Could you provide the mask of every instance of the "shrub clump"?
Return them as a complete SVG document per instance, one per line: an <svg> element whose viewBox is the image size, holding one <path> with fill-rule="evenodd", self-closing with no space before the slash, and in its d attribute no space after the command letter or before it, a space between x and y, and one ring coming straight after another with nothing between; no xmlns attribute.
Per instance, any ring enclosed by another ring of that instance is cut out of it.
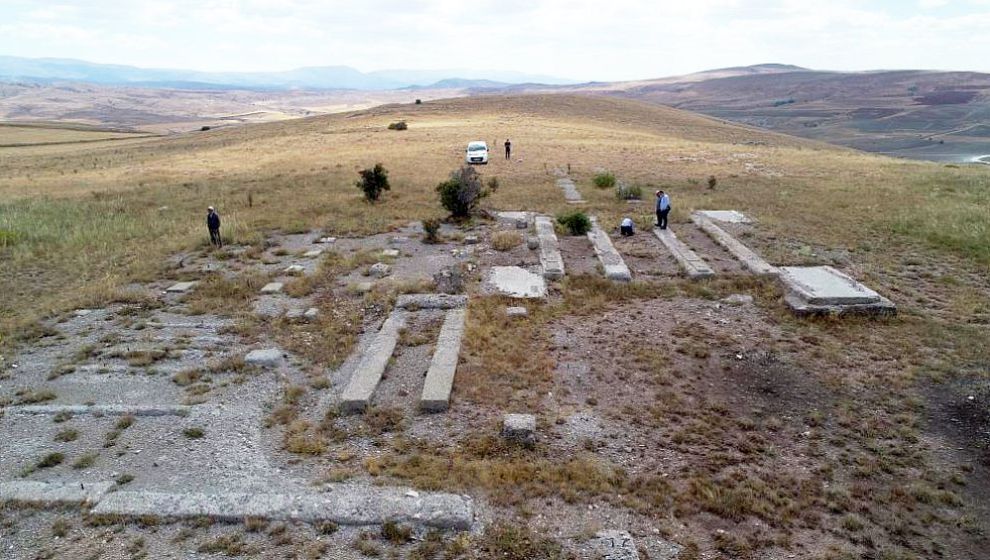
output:
<svg viewBox="0 0 990 560"><path fill-rule="evenodd" d="M498 251L508 251L518 246L522 243L522 237L517 231L500 231L493 234L491 240L491 244L492 248Z"/></svg>
<svg viewBox="0 0 990 560"><path fill-rule="evenodd" d="M620 183L615 192L616 198L620 200L642 200L642 188L638 185L628 185Z"/></svg>
<svg viewBox="0 0 990 560"><path fill-rule="evenodd" d="M408 129L408 124L404 121L399 121L397 122L393 122L388 125L388 129L391 130L403 131Z"/></svg>
<svg viewBox="0 0 990 560"><path fill-rule="evenodd" d="M596 187L604 189L614 187L617 182L615 175L609 171L604 171L596 174L593 179L593 183Z"/></svg>
<svg viewBox="0 0 990 560"><path fill-rule="evenodd" d="M489 191L483 187L480 175L471 166L465 166L453 172L448 180L438 184L436 190L439 195L441 204L454 218L467 218L475 211L481 200L489 195Z"/></svg>
<svg viewBox="0 0 990 560"><path fill-rule="evenodd" d="M557 222L566 228L569 233L576 236L584 235L591 230L592 224L590 219L587 215L580 211L575 211L557 216Z"/></svg>
<svg viewBox="0 0 990 560"><path fill-rule="evenodd" d="M432 244L439 242L439 232L441 224L440 220L434 218L422 220L422 226L425 235L424 242Z"/></svg>
<svg viewBox="0 0 990 560"><path fill-rule="evenodd" d="M356 182L356 186L363 191L366 200L374 202L380 198L382 191L390 190L388 178L388 171L379 163L372 168L359 171L361 179Z"/></svg>

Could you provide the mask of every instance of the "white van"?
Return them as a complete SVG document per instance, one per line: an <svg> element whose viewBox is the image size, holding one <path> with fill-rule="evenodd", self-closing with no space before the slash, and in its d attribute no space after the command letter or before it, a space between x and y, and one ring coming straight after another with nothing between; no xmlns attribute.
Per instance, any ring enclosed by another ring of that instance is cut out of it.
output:
<svg viewBox="0 0 990 560"><path fill-rule="evenodd" d="M465 158L466 163L471 164L487 164L489 157L488 145L483 141L471 141L467 146Z"/></svg>

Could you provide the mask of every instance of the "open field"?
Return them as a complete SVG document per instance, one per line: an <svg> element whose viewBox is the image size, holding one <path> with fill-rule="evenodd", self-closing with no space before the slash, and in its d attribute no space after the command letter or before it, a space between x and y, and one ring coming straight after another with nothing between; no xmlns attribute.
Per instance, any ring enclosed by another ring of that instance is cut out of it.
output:
<svg viewBox="0 0 990 560"><path fill-rule="evenodd" d="M391 530L325 532L323 551L309 551L322 527L304 524L131 521L5 508L2 519L26 559L41 553L178 554L330 554L343 559L392 554L420 558L591 558L581 546L601 529L629 529L645 558L978 559L987 549L990 455L986 341L990 331L990 168L895 160L741 126L646 103L605 97L534 95L446 100L108 144L0 148L0 371L4 406L136 398L238 411L237 422L193 414L175 422L142 417L125 427L108 418L75 418L68 426L9 412L0 418L15 437L1 449L0 478L73 480L80 472L141 490L178 478L176 458L192 456L190 485L229 485L226 469L260 489L296 481L306 488L328 484L393 485L470 495L476 502L479 534L435 533L414 544ZM511 162L494 155L480 173L500 183L485 207L556 214L570 209L554 179L566 170L607 231L628 214L640 227L636 237L614 241L632 268L634 283L615 285L602 279L588 243L559 233L568 275L521 320L505 317L506 298L483 295L476 282L491 265L535 265L537 258L505 225L482 219L443 226L440 244L422 243L416 221L444 217L433 188L461 163L467 140L503 141L514 143ZM425 416L412 406L442 316L433 309L410 313L374 406L362 415L341 418L333 407L357 349L365 348L400 293L421 290L436 268L461 257L468 234L480 237L470 255L466 332L449 412ZM773 264L831 264L895 301L900 315L890 319L797 320L786 311L776 284L749 276L688 221L695 209L737 209L757 221L732 231ZM682 279L650 232L653 190L662 187L673 196L672 228L717 268L716 279L695 283ZM533 449L508 446L494 435L503 412L536 413L539 439ZM276 374L262 373L238 360L245 350L275 343L294 357ZM378 162L388 169L392 187L376 205L361 200L355 173ZM396 236L407 239L390 262L395 276L364 295L355 289ZM591 183L606 168L627 184L641 185L646 201L631 204ZM288 302L320 309L320 321L301 326L267 314L266 304ZM219 208L230 247L211 251L203 222L208 204ZM192 294L161 295L166 286L181 279L204 281ZM107 395L81 391L102 374L119 382ZM302 256L325 234L339 240L315 260ZM256 298L260 285L284 280L287 296ZM754 304L732 305L721 300L731 294L753 295ZM193 322L210 335L191 335L172 325ZM56 532L70 535L54 545L31 536ZM229 457L209 454L230 440L238 447ZM679 557L663 553L662 541L681 546ZM302 277L282 272L289 265L304 267ZM386 129L400 119L410 126L405 132ZM73 318L76 307L98 311Z"/></svg>
<svg viewBox="0 0 990 560"><path fill-rule="evenodd" d="M87 142L141 138L149 136L145 134L100 129L96 127L75 126L58 123L18 124L6 124L0 123L0 147L4 148L30 146Z"/></svg>

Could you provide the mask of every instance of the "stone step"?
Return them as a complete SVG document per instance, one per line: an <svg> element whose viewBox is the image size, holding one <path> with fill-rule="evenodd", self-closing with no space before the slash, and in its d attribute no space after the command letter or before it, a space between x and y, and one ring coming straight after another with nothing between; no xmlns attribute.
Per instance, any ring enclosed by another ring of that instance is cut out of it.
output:
<svg viewBox="0 0 990 560"><path fill-rule="evenodd" d="M718 226L710 219L701 214L692 213L692 221L715 241L740 261L744 268L752 273L757 275L776 276L779 272L776 267L772 266L753 251L737 240L727 232Z"/></svg>
<svg viewBox="0 0 990 560"><path fill-rule="evenodd" d="M543 276L550 280L556 280L562 278L565 274L563 260L559 248L558 240L556 236L552 219L546 216L539 216L535 218L535 226L540 249L540 261L544 271Z"/></svg>
<svg viewBox="0 0 990 560"><path fill-rule="evenodd" d="M433 356L427 372L420 402L420 408L425 411L436 412L447 410L458 361L461 343L465 327L466 309L453 309L448 311L437 340Z"/></svg>
<svg viewBox="0 0 990 560"><path fill-rule="evenodd" d="M597 256L603 267L606 278L613 281L622 282L629 282L632 278L630 270L615 247L607 233L600 228L596 218L592 218L592 228L587 234L588 238L591 242Z"/></svg>
<svg viewBox="0 0 990 560"><path fill-rule="evenodd" d="M401 311L395 311L388 317L362 357L341 397L340 408L343 413L355 413L363 411L368 405L374 391L377 387L386 369L399 337L399 331L404 324L405 314Z"/></svg>
<svg viewBox="0 0 990 560"><path fill-rule="evenodd" d="M705 261L683 242L679 240L671 229L666 229L654 228L654 234L664 245L673 256L688 277L693 280L708 278L715 276L715 272Z"/></svg>

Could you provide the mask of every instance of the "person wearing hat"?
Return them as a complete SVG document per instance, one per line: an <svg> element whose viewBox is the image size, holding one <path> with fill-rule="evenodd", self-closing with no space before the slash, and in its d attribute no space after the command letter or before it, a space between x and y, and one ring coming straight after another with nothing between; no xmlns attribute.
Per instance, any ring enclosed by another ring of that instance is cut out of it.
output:
<svg viewBox="0 0 990 560"><path fill-rule="evenodd" d="M662 189L655 192L657 200L656 205L657 227L662 230L667 229L667 217L670 211L670 198Z"/></svg>
<svg viewBox="0 0 990 560"><path fill-rule="evenodd" d="M210 235L211 244L219 248L222 248L222 242L220 234L220 228L221 224L219 215L211 205L208 209L207 220L206 220Z"/></svg>

